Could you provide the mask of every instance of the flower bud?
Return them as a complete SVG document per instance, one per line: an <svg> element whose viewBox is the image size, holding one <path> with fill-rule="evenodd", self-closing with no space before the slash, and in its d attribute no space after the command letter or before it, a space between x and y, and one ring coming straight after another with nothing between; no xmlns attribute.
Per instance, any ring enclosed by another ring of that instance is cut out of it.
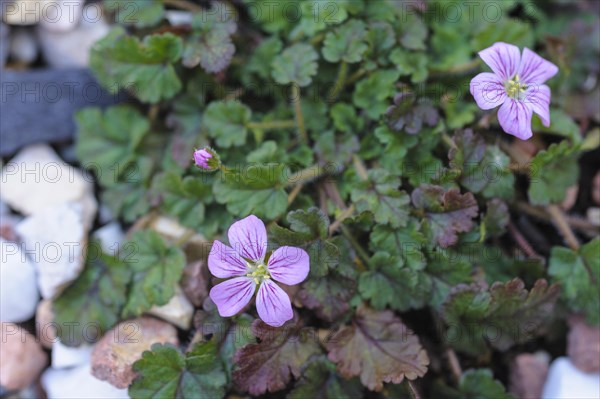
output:
<svg viewBox="0 0 600 399"><path fill-rule="evenodd" d="M204 148L196 150L193 155L195 163L199 168L205 171L215 171L220 168L221 164L219 157L216 152L212 149L208 147L204 147Z"/></svg>

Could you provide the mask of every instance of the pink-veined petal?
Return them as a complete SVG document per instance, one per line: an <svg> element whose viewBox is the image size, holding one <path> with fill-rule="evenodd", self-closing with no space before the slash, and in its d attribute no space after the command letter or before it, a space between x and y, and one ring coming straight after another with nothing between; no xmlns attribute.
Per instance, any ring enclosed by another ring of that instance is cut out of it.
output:
<svg viewBox="0 0 600 399"><path fill-rule="evenodd" d="M479 107L484 110L495 108L503 104L506 100L507 96L504 84L499 76L492 73L486 72L479 74L472 79L470 83L470 91Z"/></svg>
<svg viewBox="0 0 600 399"><path fill-rule="evenodd" d="M492 70L496 74L504 81L505 81L511 78L517 73L520 63L520 52L518 47L513 45L502 42L498 42L488 48L483 50L478 53L482 59Z"/></svg>
<svg viewBox="0 0 600 399"><path fill-rule="evenodd" d="M247 267L245 262L234 249L217 240L215 240L208 257L208 267L210 271L215 277L222 278L226 278L244 275L247 273Z"/></svg>
<svg viewBox="0 0 600 399"><path fill-rule="evenodd" d="M527 96L522 100L531 107L532 111L536 113L540 118L544 126L549 127L550 125L550 112L549 108L551 97L551 89L546 85L532 85L534 86L529 86L525 94Z"/></svg>
<svg viewBox="0 0 600 399"><path fill-rule="evenodd" d="M527 48L524 48L520 66L519 67L518 73L520 80L528 85L535 84L541 85L546 81L554 76L558 71L558 67L554 64L544 59L534 52Z"/></svg>
<svg viewBox="0 0 600 399"><path fill-rule="evenodd" d="M213 287L210 292L210 297L217 307L220 315L223 317L229 317L237 314L249 303L254 293L256 284L252 278L246 277L237 277L223 282Z"/></svg>
<svg viewBox="0 0 600 399"><path fill-rule="evenodd" d="M231 225L228 231L229 244L242 256L253 261L263 261L266 252L267 244L267 233L264 223L253 214Z"/></svg>
<svg viewBox="0 0 600 399"><path fill-rule="evenodd" d="M263 280L256 297L256 306L259 317L267 324L276 327L282 326L285 322L293 318L293 312L290 300L287 294L275 283L269 280Z"/></svg>
<svg viewBox="0 0 600 399"><path fill-rule="evenodd" d="M288 246L282 246L273 252L270 257L268 263L267 268L272 278L275 280L288 285L293 285L298 284L305 280L310 270L310 261L307 252L300 248Z"/></svg>
<svg viewBox="0 0 600 399"><path fill-rule="evenodd" d="M529 139L532 135L531 124L532 114L532 110L529 104L509 98L500 108L498 112L498 119L501 126L506 133L513 135L523 140Z"/></svg>

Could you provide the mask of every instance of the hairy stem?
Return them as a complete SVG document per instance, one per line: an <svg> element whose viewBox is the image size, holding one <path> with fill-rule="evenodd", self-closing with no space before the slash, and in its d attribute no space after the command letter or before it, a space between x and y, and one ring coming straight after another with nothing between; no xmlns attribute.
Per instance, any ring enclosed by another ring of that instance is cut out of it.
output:
<svg viewBox="0 0 600 399"><path fill-rule="evenodd" d="M347 75L348 69L348 64L343 60L339 65L338 73L336 81L330 93L328 98L329 102L333 102L338 96L340 92L344 86Z"/></svg>
<svg viewBox="0 0 600 399"><path fill-rule="evenodd" d="M580 245L578 240L568 223L564 214L562 210L561 210L557 205L553 204L546 207L548 212L551 216L556 226L570 248L575 251L579 250Z"/></svg>
<svg viewBox="0 0 600 399"><path fill-rule="evenodd" d="M294 108L296 118L296 122L299 134L301 138L304 143L308 143L308 137L305 126L304 119L302 111L301 102L301 93L299 85L293 83L292 88L292 100Z"/></svg>
<svg viewBox="0 0 600 399"><path fill-rule="evenodd" d="M309 167L294 173L288 177L286 187L301 185L311 181L315 180L324 175L328 170L316 164Z"/></svg>
<svg viewBox="0 0 600 399"><path fill-rule="evenodd" d="M279 129L292 128L296 127L296 120L272 120L274 121L252 122L248 122L246 125L247 128L252 129L262 129L266 130L271 129Z"/></svg>

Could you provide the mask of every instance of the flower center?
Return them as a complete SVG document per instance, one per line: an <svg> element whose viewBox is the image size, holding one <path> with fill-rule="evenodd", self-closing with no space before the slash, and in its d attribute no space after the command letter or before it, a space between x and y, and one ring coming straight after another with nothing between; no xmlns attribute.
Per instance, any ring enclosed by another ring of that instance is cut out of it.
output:
<svg viewBox="0 0 600 399"><path fill-rule="evenodd" d="M516 75L506 83L505 88L506 92L509 97L517 99L520 99L525 92L527 88L526 84L521 82L519 77L520 76Z"/></svg>
<svg viewBox="0 0 600 399"><path fill-rule="evenodd" d="M252 263L247 261L247 267L248 273L245 275L253 278L256 284L260 284L264 279L269 279L271 277L266 266L263 262Z"/></svg>

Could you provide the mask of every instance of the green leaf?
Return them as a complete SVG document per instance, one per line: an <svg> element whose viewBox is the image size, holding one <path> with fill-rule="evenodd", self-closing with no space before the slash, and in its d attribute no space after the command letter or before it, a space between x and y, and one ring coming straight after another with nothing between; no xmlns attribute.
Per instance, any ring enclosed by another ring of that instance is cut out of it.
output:
<svg viewBox="0 0 600 399"><path fill-rule="evenodd" d="M119 182L118 184L105 187L101 195L102 203L106 203L109 208L115 215L119 215L127 222L134 222L138 217L147 213L150 209L150 203L147 197L147 188L135 181L133 182Z"/></svg>
<svg viewBox="0 0 600 399"><path fill-rule="evenodd" d="M560 289L558 285L549 286L545 280L538 280L529 292L525 288L523 281L519 279L514 279L506 283L497 282L488 290L476 285L461 285L455 288L445 302L443 315L449 327L446 337L448 343L458 350L475 355L480 354L486 350L486 341L499 350L504 351L515 344L525 342L540 334L542 329L552 316L554 311L554 305L560 293Z"/></svg>
<svg viewBox="0 0 600 399"><path fill-rule="evenodd" d="M326 399L330 398L341 399L351 399L363 397L362 393L363 389L360 383L357 379L347 380L343 379L336 373L334 364L329 361L326 357L322 356L314 359L308 362L302 373L302 377L296 383L293 390L287 395L286 399Z"/></svg>
<svg viewBox="0 0 600 399"><path fill-rule="evenodd" d="M407 13L404 17L403 23L400 25L402 32L400 36L400 42L404 48L412 50L425 50L426 48L425 42L428 35L427 27L421 18L415 13Z"/></svg>
<svg viewBox="0 0 600 399"><path fill-rule="evenodd" d="M370 240L370 247L373 252L381 251L386 252L398 258L401 258L406 266L414 270L422 270L426 264L425 256L422 249L427 245L427 240L420 230L420 225L413 220L410 220L406 227L401 229L396 229L389 226L381 225L376 225L371 233Z"/></svg>
<svg viewBox="0 0 600 399"><path fill-rule="evenodd" d="M515 399L515 397L508 393L502 383L494 379L493 376L492 371L488 369L469 369L462 374L459 387L461 394L461 398L468 399L480 399L484 393L486 397L496 399Z"/></svg>
<svg viewBox="0 0 600 399"><path fill-rule="evenodd" d="M300 1L300 8L296 11L300 13L300 20L290 34L290 38L295 39L303 37L310 38L330 26L340 24L348 17L348 13L347 9L351 7L352 2L356 3L355 1L341 0L317 0L309 2ZM281 3L282 9L291 9L291 7L285 3Z"/></svg>
<svg viewBox="0 0 600 399"><path fill-rule="evenodd" d="M183 354L171 344L154 344L150 351L145 351L140 359L133 364L133 369L139 374L130 387L128 393L132 398L147 398L160 399L164 398L193 399L208 399L221 398L225 396L224 386L226 382L226 377L218 357L216 347L213 342L201 342L196 344L190 352Z"/></svg>
<svg viewBox="0 0 600 399"><path fill-rule="evenodd" d="M497 197L509 199L514 196L514 176L509 167L510 159L498 146L487 146L481 137L474 134L471 129L458 130L453 137L454 146L448 153L451 167L461 172L460 182L462 186L475 193L481 193L487 198Z"/></svg>
<svg viewBox="0 0 600 399"><path fill-rule="evenodd" d="M363 109L366 115L372 119L377 119L385 112L389 105L387 100L392 96L395 91L395 84L399 77L399 72L392 70L377 70L357 83L353 96L353 103L359 108Z"/></svg>
<svg viewBox="0 0 600 399"><path fill-rule="evenodd" d="M539 118L534 118L532 122L532 129L534 132L547 133L551 133L568 138L574 143L579 143L582 139L580 129L576 122L564 110L557 108L550 108L550 119L551 123L549 127L544 126Z"/></svg>
<svg viewBox="0 0 600 399"><path fill-rule="evenodd" d="M219 147L226 148L234 146L240 146L246 144L247 129L246 125L251 119L252 113L249 107L237 101L213 101L207 108L204 115L204 126L210 136L216 139L216 143Z"/></svg>
<svg viewBox="0 0 600 399"><path fill-rule="evenodd" d="M427 278L423 273L419 273L407 267L403 267L403 262L397 258L391 257L387 252L377 252L370 260L370 264L374 269L360 274L358 289L361 295L364 299L369 300L371 305L376 309L383 309L388 306L395 310L404 311L411 309L417 309L423 307L427 302L430 291L430 283L428 283Z"/></svg>
<svg viewBox="0 0 600 399"><path fill-rule="evenodd" d="M336 63L341 61L349 63L355 63L361 61L368 47L366 40L367 33L366 26L363 22L359 20L351 19L327 34L325 37L324 44L322 51L323 56L328 62Z"/></svg>
<svg viewBox="0 0 600 399"><path fill-rule="evenodd" d="M129 296L123 312L123 317L137 316L149 309L154 305L165 305L175 293L175 288L182 274L185 263L185 256L179 247L168 246L160 236L154 231L147 230L134 233L130 241L126 245L135 249L125 260L133 274Z"/></svg>
<svg viewBox="0 0 600 399"><path fill-rule="evenodd" d="M321 353L321 350L315 338L315 332L307 328L302 328L297 317L282 328L271 327L259 320L255 321L252 326L252 332L261 342L246 345L235 354L235 362L237 366L233 373L233 378L237 386L253 395L261 395L267 392L274 392L285 388L290 381L292 377L298 378L301 374L301 368L310 357Z"/></svg>
<svg viewBox="0 0 600 399"><path fill-rule="evenodd" d="M122 90L126 89L144 103L154 103L171 98L181 90L182 84L172 64L180 59L183 46L180 38L170 33L158 34L146 36L142 42L136 37L128 36L123 28L118 27L112 29L107 36L95 44L91 51L90 60L90 66L100 82L110 93L116 93Z"/></svg>
<svg viewBox="0 0 600 399"><path fill-rule="evenodd" d="M411 76L411 83L417 83L424 82L428 76L428 59L425 53L408 51L400 48L396 48L389 55L390 60L396 67L399 72L400 76Z"/></svg>
<svg viewBox="0 0 600 399"><path fill-rule="evenodd" d="M317 61L319 57L317 53L312 46L304 43L297 43L286 49L272 61L272 75L276 82L285 85L291 83L295 83L301 87L307 86L311 84L313 75L316 75L318 66Z"/></svg>
<svg viewBox="0 0 600 399"><path fill-rule="evenodd" d="M577 162L579 155L576 147L572 147L567 141L563 141L559 144L553 144L546 150L542 150L532 159L530 168L531 172L530 179L530 186L528 192L530 202L535 205L545 205L553 203L559 203L565 199L567 189L578 181L579 175L579 170Z"/></svg>
<svg viewBox="0 0 600 399"><path fill-rule="evenodd" d="M317 317L330 322L336 321L346 313L350 307L349 302L356 290L356 268L349 243L344 238L337 236L330 240L320 242L323 247L316 257L314 251L314 242L312 246L313 252L309 252L311 259L311 272L308 279L303 283L297 297L305 307L314 311ZM312 269L316 263L318 269Z"/></svg>
<svg viewBox="0 0 600 399"><path fill-rule="evenodd" d="M227 211L242 218L252 213L264 219L274 219L283 214L287 208L287 194L284 188L286 179L289 175L284 164L279 163L275 164L258 164L235 170L225 171L216 182L213 187L213 191L216 201L227 206Z"/></svg>
<svg viewBox="0 0 600 399"><path fill-rule="evenodd" d="M127 266L117 255L113 256L99 252L100 243L92 241L88 247L85 268L76 280L62 292L58 298L53 301L54 321L64 328L58 328L57 332L61 342L68 346L78 346L85 342L93 343L101 337L94 336L86 331L90 325L94 325L100 331L106 331L115 325L120 319L121 310L126 300L126 292L131 273ZM126 252L130 249L126 245L121 248Z"/></svg>
<svg viewBox="0 0 600 399"><path fill-rule="evenodd" d="M519 20L507 18L500 18L497 22L482 24L480 29L471 41L471 48L476 49L485 49L497 42L505 42L513 44L521 48L526 47L532 48L534 44L534 39L533 32L529 24Z"/></svg>
<svg viewBox="0 0 600 399"><path fill-rule="evenodd" d="M600 238L596 238L584 245L576 252L564 247L553 247L550 259L548 272L554 282L560 283L562 289L562 297L572 311L585 313L589 323L596 325L600 324L600 298L598 294L600 290Z"/></svg>
<svg viewBox="0 0 600 399"><path fill-rule="evenodd" d="M156 25L162 20L165 11L162 0L104 0L104 8L114 13L116 22L122 24L131 24L138 28L144 28Z"/></svg>
<svg viewBox="0 0 600 399"><path fill-rule="evenodd" d="M368 211L372 212L377 223L384 224L388 224L395 228L406 226L409 213L408 205L410 202L410 198L404 191L400 191L401 182L399 178L394 176L384 169L372 169L368 171L368 181L361 181L357 183L351 193L351 198L355 203L356 207L359 212Z"/></svg>
<svg viewBox="0 0 600 399"><path fill-rule="evenodd" d="M280 53L283 47L283 44L280 38L273 36L262 41L254 50L245 67L243 72L250 73L254 73L265 80L271 77L271 69L264 66L266 65L271 65L276 56ZM249 79L247 85L252 85L253 81Z"/></svg>
<svg viewBox="0 0 600 399"><path fill-rule="evenodd" d="M111 186L116 184L126 171L126 166L136 159L135 151L143 138L148 132L150 128L148 120L144 117L133 107L126 105L120 105L107 108L104 112L98 108L86 108L76 113L75 117L78 127L76 153L83 166L95 171L96 176L102 186Z"/></svg>
<svg viewBox="0 0 600 399"><path fill-rule="evenodd" d="M364 126L364 120L358 116L355 108L351 104L345 103L336 103L330 110L330 115L337 130L342 132L355 134L361 132Z"/></svg>
<svg viewBox="0 0 600 399"><path fill-rule="evenodd" d="M505 231L510 219L508 207L502 200L496 198L487 202L486 212L482 221L485 231L486 236L495 237L501 236Z"/></svg>
<svg viewBox="0 0 600 399"><path fill-rule="evenodd" d="M307 210L298 210L292 211L287 214L287 219L290 224L290 230L276 225L271 228L270 233L270 242L276 245L281 246L288 245L301 247L305 249L309 255L310 259L310 277L322 277L326 275L330 269L334 268L339 263L340 253L336 245L328 240L329 219L326 214L316 207L312 207Z"/></svg>
<svg viewBox="0 0 600 399"><path fill-rule="evenodd" d="M229 66L235 52L235 47L231 39L231 35L235 33L238 28L233 16L235 11L225 3L214 3L211 9L204 12L196 13L193 18L192 24L193 32L186 40L183 55L183 63L187 68L192 68L200 64L207 73L216 73L220 72Z"/></svg>
<svg viewBox="0 0 600 399"><path fill-rule="evenodd" d="M361 383L371 390L382 391L384 382L398 384L406 378L412 380L423 376L427 371L429 359L425 350L421 347L418 337L411 332L391 311L375 311L365 307L359 307L351 325L343 327L333 335L326 345L329 352L328 358L336 364L338 372L345 378L360 376Z"/></svg>
<svg viewBox="0 0 600 399"><path fill-rule="evenodd" d="M413 191L411 196L413 204L416 208L423 210L427 221L427 229L431 236L440 246L445 247L454 245L458 239L458 233L470 231L474 225L473 218L477 217L478 213L478 208L476 200L471 193L460 194L460 191L456 189L445 190L441 186L427 185L423 185Z"/></svg>
<svg viewBox="0 0 600 399"><path fill-rule="evenodd" d="M200 178L189 176L183 179L177 173L169 172L164 172L154 177L152 188L161 200L161 210L170 215L176 217L185 226L195 229L199 229L204 219L205 213L205 203L209 203L212 199L212 190L210 186L202 182Z"/></svg>

